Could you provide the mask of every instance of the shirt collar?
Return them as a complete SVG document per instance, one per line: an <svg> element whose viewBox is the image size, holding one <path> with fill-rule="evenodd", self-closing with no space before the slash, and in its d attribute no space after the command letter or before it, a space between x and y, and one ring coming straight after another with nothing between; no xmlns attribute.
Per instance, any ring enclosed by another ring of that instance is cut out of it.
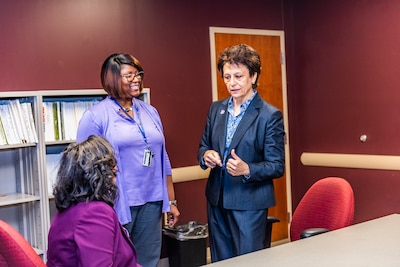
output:
<svg viewBox="0 0 400 267"><path fill-rule="evenodd" d="M243 111L247 110L248 107L256 94L256 90L253 90L253 93L251 97L243 103L242 103L240 107L241 111ZM231 96L228 101L228 110L233 110L233 97Z"/></svg>

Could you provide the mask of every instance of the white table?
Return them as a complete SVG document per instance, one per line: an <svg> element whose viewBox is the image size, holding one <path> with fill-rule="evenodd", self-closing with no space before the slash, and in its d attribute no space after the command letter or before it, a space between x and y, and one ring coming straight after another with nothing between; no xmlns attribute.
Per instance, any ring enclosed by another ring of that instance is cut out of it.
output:
<svg viewBox="0 0 400 267"><path fill-rule="evenodd" d="M323 267L342 267L346 266L357 267L385 267L400 266L400 214L394 214L369 221L319 235L313 237L292 242L226 260L206 265L208 267L234 267L238 266L253 267L282 267L305 266L310 267L314 266Z"/></svg>

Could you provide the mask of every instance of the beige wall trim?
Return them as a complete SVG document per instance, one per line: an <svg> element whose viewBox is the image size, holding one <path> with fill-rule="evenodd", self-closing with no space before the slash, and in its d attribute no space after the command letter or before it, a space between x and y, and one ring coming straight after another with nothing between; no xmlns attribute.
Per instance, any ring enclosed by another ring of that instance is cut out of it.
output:
<svg viewBox="0 0 400 267"><path fill-rule="evenodd" d="M172 173L173 183L191 181L198 180L208 178L209 173L210 169L205 170L201 169L199 165L193 165L195 166L190 166L177 168L173 168Z"/></svg>
<svg viewBox="0 0 400 267"><path fill-rule="evenodd" d="M391 170L400 170L400 156L388 155L380 155L358 154L349 154L327 153L319 153L303 152L300 159L303 165L308 166L338 167L343 168L355 168L368 169Z"/></svg>

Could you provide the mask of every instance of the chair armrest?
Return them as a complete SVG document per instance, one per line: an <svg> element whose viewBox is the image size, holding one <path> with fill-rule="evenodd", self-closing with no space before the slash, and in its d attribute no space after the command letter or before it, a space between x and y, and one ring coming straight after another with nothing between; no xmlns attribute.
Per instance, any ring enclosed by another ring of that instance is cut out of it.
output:
<svg viewBox="0 0 400 267"><path fill-rule="evenodd" d="M271 223L271 224L276 222L280 222L280 219L274 216L267 216L267 223Z"/></svg>
<svg viewBox="0 0 400 267"><path fill-rule="evenodd" d="M264 248L268 248L271 246L271 242L272 228L273 223L280 222L280 219L274 216L267 216L266 225L266 233L264 239Z"/></svg>
<svg viewBox="0 0 400 267"><path fill-rule="evenodd" d="M301 232L300 237L300 239L311 237L317 235L328 232L330 230L326 228L309 228L311 229L307 229Z"/></svg>

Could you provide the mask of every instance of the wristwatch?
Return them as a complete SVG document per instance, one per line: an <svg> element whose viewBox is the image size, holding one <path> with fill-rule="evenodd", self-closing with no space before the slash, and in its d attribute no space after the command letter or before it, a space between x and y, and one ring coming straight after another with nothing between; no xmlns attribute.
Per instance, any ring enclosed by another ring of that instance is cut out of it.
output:
<svg viewBox="0 0 400 267"><path fill-rule="evenodd" d="M170 202L169 200L169 205L172 205L177 206L177 201L175 200L171 200Z"/></svg>

